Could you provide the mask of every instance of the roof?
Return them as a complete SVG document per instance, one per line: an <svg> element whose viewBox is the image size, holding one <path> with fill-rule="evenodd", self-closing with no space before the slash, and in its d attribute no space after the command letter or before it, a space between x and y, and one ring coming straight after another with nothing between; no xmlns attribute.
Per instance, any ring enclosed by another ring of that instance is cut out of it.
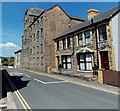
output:
<svg viewBox="0 0 120 111"><path fill-rule="evenodd" d="M28 9L30 10L31 15L34 14L38 15L37 19L33 22L32 23L30 26L36 22L39 17L39 15L40 17L42 13L47 12L56 7L58 7L71 19L79 21L85 21L87 19L84 19L84 18L71 15L69 15L57 4L55 5L54 6L50 8L45 10L40 10L42 9L38 10L41 12L39 13L35 12L32 10L29 9L31 9L33 8ZM39 8L35 8L33 9L38 9ZM27 11L26 10L26 12L27 12Z"/></svg>
<svg viewBox="0 0 120 111"><path fill-rule="evenodd" d="M62 35L58 37L57 37L54 39L52 40L56 40L67 35L82 29L86 27L94 24L100 22L104 20L111 19L116 13L120 11L120 5L117 6L107 11L102 13L97 16L95 16L89 20L86 20L86 21L75 26L70 28Z"/></svg>
<svg viewBox="0 0 120 111"><path fill-rule="evenodd" d="M87 20L81 17L70 15L69 16L70 18L75 20L79 20L84 21Z"/></svg>
<svg viewBox="0 0 120 111"><path fill-rule="evenodd" d="M91 53L94 52L90 49L86 47L85 48L81 48L77 53Z"/></svg>
<svg viewBox="0 0 120 111"><path fill-rule="evenodd" d="M44 10L37 8L29 8L25 13L26 15L28 10L29 11L29 15L39 16Z"/></svg>
<svg viewBox="0 0 120 111"><path fill-rule="evenodd" d="M13 53L15 53L16 54L22 51L23 50L19 50Z"/></svg>
<svg viewBox="0 0 120 111"><path fill-rule="evenodd" d="M68 51L65 51L60 54L62 55L72 55L72 52Z"/></svg>
<svg viewBox="0 0 120 111"><path fill-rule="evenodd" d="M84 21L87 20L81 17L70 15L69 15L57 4L52 7L44 11L46 12L56 7L58 7L71 19L80 21Z"/></svg>

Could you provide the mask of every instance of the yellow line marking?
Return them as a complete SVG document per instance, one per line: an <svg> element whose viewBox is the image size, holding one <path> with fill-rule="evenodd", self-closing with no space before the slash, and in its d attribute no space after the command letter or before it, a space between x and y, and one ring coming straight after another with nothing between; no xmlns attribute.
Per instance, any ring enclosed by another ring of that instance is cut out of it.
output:
<svg viewBox="0 0 120 111"><path fill-rule="evenodd" d="M111 93L116 95L120 95L120 93L118 92L111 91L106 89L96 87L89 85L78 82L77 82L70 80L64 79L59 77L55 77L51 75L47 75L36 72L27 70L28 72L32 72L37 74L42 75L53 78L62 80L70 82L76 84L80 85L91 88L95 89L106 92ZM24 70L23 68L22 70Z"/></svg>
<svg viewBox="0 0 120 111"><path fill-rule="evenodd" d="M14 89L15 93L20 101L23 107L26 111L29 111L29 110L32 111L29 105L27 103L23 97L12 82L8 77L9 81L13 89ZM25 102L23 103L23 102ZM26 104L24 105L24 104ZM25 106L25 105L27 105ZM20 98L21 97L21 98ZM27 107L26 107L27 106Z"/></svg>
<svg viewBox="0 0 120 111"><path fill-rule="evenodd" d="M8 79L9 82L15 92L15 93L23 107L26 111L29 111L25 109L28 109L26 107L19 96L15 90L15 89L12 84L10 80Z"/></svg>

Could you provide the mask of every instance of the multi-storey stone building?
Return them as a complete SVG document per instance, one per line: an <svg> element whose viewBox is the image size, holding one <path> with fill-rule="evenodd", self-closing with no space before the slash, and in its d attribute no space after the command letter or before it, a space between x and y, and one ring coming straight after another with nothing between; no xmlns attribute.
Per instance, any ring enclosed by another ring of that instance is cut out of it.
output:
<svg viewBox="0 0 120 111"><path fill-rule="evenodd" d="M36 8L32 8L28 9L25 13L24 20L24 34L22 38L22 59L22 68L25 69L37 71L47 72L49 68L54 68L55 66L55 50L54 43L53 39L57 36L59 36L71 27L75 26L76 25L85 21L83 18L70 15L69 15L58 5L53 6L55 7L50 8L47 10L43 10Z"/></svg>
<svg viewBox="0 0 120 111"><path fill-rule="evenodd" d="M56 68L58 69L60 68L61 70L60 71L66 72L66 71L73 74L77 73L84 74L92 74L93 70L96 69L102 69L100 68L107 70L111 69L116 71L120 71L120 50L119 52L120 44L120 40L118 30L118 24L120 12L120 6L117 6L103 13L99 14L97 10L92 9L88 11L88 20L87 20L84 22L71 28L60 36L59 36L54 39L55 41L56 61Z"/></svg>

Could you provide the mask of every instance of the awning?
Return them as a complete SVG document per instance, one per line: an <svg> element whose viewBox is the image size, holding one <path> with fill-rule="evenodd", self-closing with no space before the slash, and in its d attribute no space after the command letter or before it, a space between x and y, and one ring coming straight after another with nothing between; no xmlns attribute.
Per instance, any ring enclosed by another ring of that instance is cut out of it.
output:
<svg viewBox="0 0 120 111"><path fill-rule="evenodd" d="M65 51L60 54L62 55L72 55L72 52L68 51Z"/></svg>
<svg viewBox="0 0 120 111"><path fill-rule="evenodd" d="M81 48L77 53L92 53L94 52L90 49L86 47L85 48Z"/></svg>

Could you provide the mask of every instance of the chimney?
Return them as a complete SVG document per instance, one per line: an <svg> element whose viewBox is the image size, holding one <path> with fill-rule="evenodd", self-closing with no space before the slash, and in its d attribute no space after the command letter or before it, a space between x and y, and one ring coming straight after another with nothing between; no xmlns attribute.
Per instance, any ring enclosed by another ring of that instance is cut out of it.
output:
<svg viewBox="0 0 120 111"><path fill-rule="evenodd" d="M92 18L93 17L98 15L99 13L99 11L95 9L91 9L87 11L88 15L88 19Z"/></svg>

